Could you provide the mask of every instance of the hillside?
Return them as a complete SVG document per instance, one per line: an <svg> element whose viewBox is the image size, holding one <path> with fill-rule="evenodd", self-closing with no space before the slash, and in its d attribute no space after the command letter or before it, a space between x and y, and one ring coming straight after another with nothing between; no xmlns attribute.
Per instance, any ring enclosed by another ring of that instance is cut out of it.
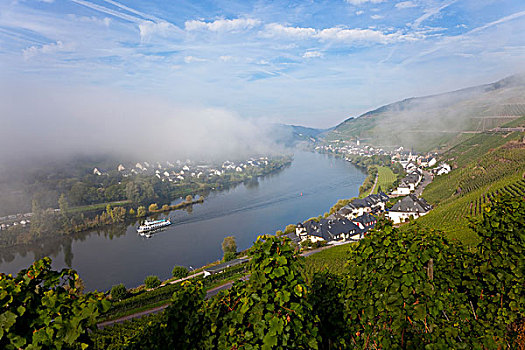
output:
<svg viewBox="0 0 525 350"><path fill-rule="evenodd" d="M466 138L474 134L489 130L525 115L525 75L515 75L494 83L464 89L437 95L407 99L387 105L366 113L356 118L349 118L340 124L334 129L322 135L326 141L341 139L353 139L358 138L370 144L384 147L401 145L422 152L440 148L444 149L459 143Z"/></svg>
<svg viewBox="0 0 525 350"><path fill-rule="evenodd" d="M457 238L468 245L474 245L478 239L468 227L468 217L479 217L483 206L498 194L508 194L512 196L525 196L525 145L524 141L525 133L521 132L514 132L507 134L479 134L457 145L442 155L442 159L452 165L454 169L447 175L437 176L431 184L423 191L423 197L436 207L432 212L417 220L423 225L448 232L452 237ZM512 123L525 125L525 116Z"/></svg>
<svg viewBox="0 0 525 350"><path fill-rule="evenodd" d="M270 134L272 135L272 139L278 144L282 144L288 147L292 147L298 145L298 144L307 142L307 143L316 141L320 134L328 132L334 128L328 129L319 129L295 125L279 124L273 124L270 128Z"/></svg>

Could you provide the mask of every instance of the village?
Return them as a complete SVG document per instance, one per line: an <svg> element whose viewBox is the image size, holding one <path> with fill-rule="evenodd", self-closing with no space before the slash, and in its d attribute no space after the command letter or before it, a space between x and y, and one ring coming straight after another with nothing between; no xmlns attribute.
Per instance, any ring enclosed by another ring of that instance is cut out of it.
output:
<svg viewBox="0 0 525 350"><path fill-rule="evenodd" d="M433 208L421 196L423 189L432 181L433 177L450 173L451 167L446 163L437 164L436 154L417 154L399 147L391 151L360 144L359 139L355 142L339 141L332 144L315 146L316 151L342 155L348 161L352 161L351 155L370 157L377 155L390 157L392 163L396 162L401 165L406 174L395 188L390 191L388 195L381 191L376 194L371 194L363 198L354 199L334 213L319 220L312 219L296 225L295 233L288 234L289 238L298 243L306 244L320 242L331 244L342 242L360 240L368 232L375 227L378 215L383 215L397 225L425 215ZM388 209L387 205L395 197L401 198Z"/></svg>
<svg viewBox="0 0 525 350"><path fill-rule="evenodd" d="M146 175L155 176L162 181L167 181L175 184L192 178L203 179L214 177L221 176L227 173L242 173L255 168L263 168L269 164L269 158L265 156L257 158L252 158L242 161L231 161L227 160L219 165L215 165L203 163L197 163L188 159L185 161L177 160L173 162L167 161L161 163L144 161L127 165L119 164L116 170L124 177L139 175ZM110 170L104 171L94 167L92 175L102 176L109 175Z"/></svg>
<svg viewBox="0 0 525 350"><path fill-rule="evenodd" d="M103 169L99 167L93 168L87 176L93 178L91 182L98 183L105 179L116 178L120 185L126 178L131 179L138 176L153 177L167 184L177 186L185 186L193 183L228 184L234 178L237 182L267 173L279 168L283 164L291 163L291 156L273 158L265 156L260 156L238 161L226 160L218 164L192 161L188 159L184 161L179 160L162 162L144 161L133 163L116 163L114 168ZM8 215L0 217L0 231L18 227L25 227L30 225L33 213L27 212ZM60 213L60 208L50 208L55 213Z"/></svg>

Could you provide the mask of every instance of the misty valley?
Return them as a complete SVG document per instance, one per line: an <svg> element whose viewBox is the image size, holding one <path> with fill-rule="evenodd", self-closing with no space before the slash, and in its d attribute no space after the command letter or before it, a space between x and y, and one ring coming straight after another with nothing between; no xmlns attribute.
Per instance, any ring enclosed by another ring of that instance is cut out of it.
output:
<svg viewBox="0 0 525 350"><path fill-rule="evenodd" d="M139 285L148 274L155 274L166 278L169 273L165 266L178 265L198 267L220 258L220 240L226 235L236 235L239 247L248 248L258 235L264 233L273 233L289 224L302 221L325 211L343 195L347 197L355 197L365 176L362 170L343 160L309 152L297 151L293 157L261 159L265 169L272 169L265 175L250 175L250 179L239 184L215 182L206 186L197 187L195 180L187 181L192 185L181 195L200 193L204 201L173 211L161 211L162 203L157 197L158 213L152 213L148 208L151 198L146 199L147 215L158 218L170 217L173 225L147 239L137 236L136 228L145 216L128 218L132 204L114 205L115 209L125 208L127 218L83 232L64 231L59 221L58 227L48 227L57 233L46 236L45 232L31 243L5 247L0 250L0 270L14 273L32 261L47 256L53 257L53 267L72 267L79 271L88 289L104 290L122 281L129 287ZM243 172L255 174L248 162L227 162L224 171L234 179L240 177ZM112 175L86 174L83 179L108 180L112 176L118 177L112 181L118 184L118 178L124 188L126 178L115 169ZM169 181L162 182L156 175L156 163L149 175L137 174L134 178L151 179L159 186ZM16 237L24 236L24 230L29 230L18 225L0 232L17 232ZM105 204L98 211L90 209L93 217L101 212L107 216ZM181 164L180 168L192 177L190 165ZM186 198L166 202L173 205L184 203ZM61 220L61 212L50 214ZM78 213L88 218L90 212ZM242 172L235 168L245 165ZM195 165L193 169L206 169ZM74 212L73 206L66 211Z"/></svg>
<svg viewBox="0 0 525 350"><path fill-rule="evenodd" d="M182 0L0 0L0 350L251 350L525 349L525 0L338 0L334 1Z"/></svg>

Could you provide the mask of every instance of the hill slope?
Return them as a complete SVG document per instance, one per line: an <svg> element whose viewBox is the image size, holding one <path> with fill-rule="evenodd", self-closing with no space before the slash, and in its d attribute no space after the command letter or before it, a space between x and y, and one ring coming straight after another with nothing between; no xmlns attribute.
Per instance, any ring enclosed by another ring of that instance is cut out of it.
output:
<svg viewBox="0 0 525 350"><path fill-rule="evenodd" d="M448 147L462 141L465 137L477 132L482 132L509 122L525 114L525 75L515 75L493 83L437 95L415 98L411 98L384 106L355 118L347 119L332 130L322 135L327 142L338 139L353 139L358 138L376 146L388 147L401 145L408 148L413 148L418 151L427 151L440 147Z"/></svg>
<svg viewBox="0 0 525 350"><path fill-rule="evenodd" d="M477 242L477 238L468 227L468 217L477 217L481 214L482 206L491 200L495 195L503 193L513 196L525 196L525 133L519 132L515 132L507 134L479 134L459 144L443 154L442 159L456 167L449 174L436 177L423 193L423 197L436 207L433 211L418 220L421 224L448 232L451 236L459 239L470 246ZM525 116L515 121L525 125Z"/></svg>

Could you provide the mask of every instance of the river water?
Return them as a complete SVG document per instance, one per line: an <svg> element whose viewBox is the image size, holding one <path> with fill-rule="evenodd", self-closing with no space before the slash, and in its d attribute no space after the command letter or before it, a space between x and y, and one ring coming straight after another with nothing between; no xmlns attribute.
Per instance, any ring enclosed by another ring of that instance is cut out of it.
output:
<svg viewBox="0 0 525 350"><path fill-rule="evenodd" d="M359 187L366 177L365 173L348 162L327 155L297 151L291 165L276 173L260 178L254 182L239 185L224 191L214 192L207 196L204 202L186 210L175 211L161 217L169 216L174 224L147 240L136 233L137 223L127 226L116 226L43 242L33 246L16 247L0 253L0 271L13 274L29 265L36 259L46 256L53 258L53 269L71 267L77 270L84 282L87 290L107 290L116 284L123 283L129 288L141 285L147 275L156 275L163 279L170 277L173 266L178 265L196 268L221 258L222 254L221 245L223 238L231 235L235 236L239 251L250 247L258 235L283 230L286 225L299 222L324 213L339 199L357 196Z"/></svg>

